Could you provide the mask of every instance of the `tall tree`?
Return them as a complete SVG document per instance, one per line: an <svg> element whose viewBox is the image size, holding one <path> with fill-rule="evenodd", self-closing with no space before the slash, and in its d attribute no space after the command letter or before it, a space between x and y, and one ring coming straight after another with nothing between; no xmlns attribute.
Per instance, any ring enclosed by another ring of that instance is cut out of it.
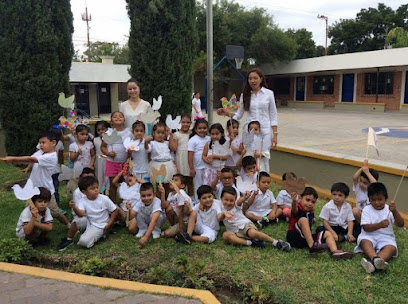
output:
<svg viewBox="0 0 408 304"><path fill-rule="evenodd" d="M7 153L11 155L24 155L34 152L39 131L50 128L52 124L57 123L62 111L57 102L59 92L64 92L70 96L69 73L74 52L72 43L73 23L70 0L50 1L33 0L31 1L17 0L0 1L0 53L2 57L0 64L0 98L1 120L5 132Z"/></svg>
<svg viewBox="0 0 408 304"><path fill-rule="evenodd" d="M102 62L101 56L114 56L114 63L119 64L129 64L129 48L127 44L122 47L116 42L96 41L91 43L89 47L84 53L83 59L89 57L91 62Z"/></svg>
<svg viewBox="0 0 408 304"><path fill-rule="evenodd" d="M185 0L175 1L169 0L127 0L128 6L128 12L131 22L129 42L130 54L130 74L141 82L141 96L145 99L150 100L154 97L163 96L163 103L160 111L163 115L169 113L173 115L191 111L191 104L190 100L192 89L192 65L196 42L195 0Z"/></svg>
<svg viewBox="0 0 408 304"><path fill-rule="evenodd" d="M295 41L297 46L296 49L296 59L310 58L316 56L316 45L312 37L312 32L308 31L304 28L296 30L294 29L288 29L286 32L287 35Z"/></svg>

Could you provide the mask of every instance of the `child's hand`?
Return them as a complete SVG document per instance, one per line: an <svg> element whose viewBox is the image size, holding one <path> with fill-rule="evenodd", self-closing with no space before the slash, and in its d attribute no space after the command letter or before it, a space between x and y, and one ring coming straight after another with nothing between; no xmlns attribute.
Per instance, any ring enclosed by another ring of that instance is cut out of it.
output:
<svg viewBox="0 0 408 304"><path fill-rule="evenodd" d="M70 200L69 205L70 208L74 208L75 206L75 201L74 200Z"/></svg>
<svg viewBox="0 0 408 304"><path fill-rule="evenodd" d="M131 202L129 201L126 202L126 207L128 211L132 208Z"/></svg>
<svg viewBox="0 0 408 304"><path fill-rule="evenodd" d="M152 141L153 139L153 137L151 136L146 136L145 141L148 142Z"/></svg>
<svg viewBox="0 0 408 304"><path fill-rule="evenodd" d="M297 202L298 200L298 194L296 192L292 192L291 195L292 200Z"/></svg>
<svg viewBox="0 0 408 304"><path fill-rule="evenodd" d="M190 202L187 200L185 200L184 203L185 208L190 209Z"/></svg>
<svg viewBox="0 0 408 304"><path fill-rule="evenodd" d="M394 213L397 209L396 210L396 206L395 201L391 201L389 204L389 208L390 212Z"/></svg>
<svg viewBox="0 0 408 304"><path fill-rule="evenodd" d="M338 242L339 238L337 233L334 231L333 230L332 235L333 237L336 242Z"/></svg>
<svg viewBox="0 0 408 304"><path fill-rule="evenodd" d="M381 229L382 228L387 228L389 225L389 220L387 219L384 220L378 223Z"/></svg>
<svg viewBox="0 0 408 304"><path fill-rule="evenodd" d="M247 151L246 148L243 148L242 152L241 153L242 156L246 154Z"/></svg>
<svg viewBox="0 0 408 304"><path fill-rule="evenodd" d="M259 158L263 155L260 153L255 151L254 153L254 157L257 158Z"/></svg>
<svg viewBox="0 0 408 304"><path fill-rule="evenodd" d="M29 167L24 168L26 169L21 170L22 173L26 174L30 171Z"/></svg>
<svg viewBox="0 0 408 304"><path fill-rule="evenodd" d="M157 188L159 191L159 193L165 193L165 190L162 184L160 182L157 187Z"/></svg>
<svg viewBox="0 0 408 304"><path fill-rule="evenodd" d="M350 242L350 243L355 241L356 240L352 233L348 234L348 242Z"/></svg>
<svg viewBox="0 0 408 304"><path fill-rule="evenodd" d="M38 218L39 212L38 214L38 209L35 207L30 210L32 215L34 218Z"/></svg>
<svg viewBox="0 0 408 304"><path fill-rule="evenodd" d="M82 150L79 148L77 152L78 154L82 154Z"/></svg>
<svg viewBox="0 0 408 304"><path fill-rule="evenodd" d="M219 180L221 176L221 170L217 170L217 179Z"/></svg>
<svg viewBox="0 0 408 304"><path fill-rule="evenodd" d="M0 158L0 160L4 162L9 163L13 162L13 161L12 157L2 157L4 158Z"/></svg>
<svg viewBox="0 0 408 304"><path fill-rule="evenodd" d="M224 108L221 108L217 109L217 115L224 116L228 116L229 112L225 109Z"/></svg>
<svg viewBox="0 0 408 304"><path fill-rule="evenodd" d="M227 220L233 220L234 218L233 214L229 211L224 211L224 215Z"/></svg>
<svg viewBox="0 0 408 304"><path fill-rule="evenodd" d="M113 159L115 158L116 154L116 153L112 151L107 153L106 152L107 156L108 156Z"/></svg>
<svg viewBox="0 0 408 304"><path fill-rule="evenodd" d="M362 170L364 173L370 172L369 171L368 165L368 161L366 158L363 163Z"/></svg>
<svg viewBox="0 0 408 304"><path fill-rule="evenodd" d="M148 238L144 235L144 236L140 238L139 243L138 241L139 245L143 246L141 245L143 245L147 242Z"/></svg>
<svg viewBox="0 0 408 304"><path fill-rule="evenodd" d="M246 191L244 196L246 200L250 198L251 196L251 191Z"/></svg>
<svg viewBox="0 0 408 304"><path fill-rule="evenodd" d="M190 168L190 175L191 177L195 177L196 173L197 172L193 169L195 168Z"/></svg>

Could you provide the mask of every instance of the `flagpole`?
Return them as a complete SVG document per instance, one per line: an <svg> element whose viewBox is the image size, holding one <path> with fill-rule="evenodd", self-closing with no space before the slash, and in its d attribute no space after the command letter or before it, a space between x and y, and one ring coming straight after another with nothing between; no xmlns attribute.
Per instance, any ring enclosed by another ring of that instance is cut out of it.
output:
<svg viewBox="0 0 408 304"><path fill-rule="evenodd" d="M404 170L404 171L401 177L400 182L398 186L395 194L394 197L393 201L395 201L397 197L397 195L398 193L403 180L408 167L408 165Z"/></svg>

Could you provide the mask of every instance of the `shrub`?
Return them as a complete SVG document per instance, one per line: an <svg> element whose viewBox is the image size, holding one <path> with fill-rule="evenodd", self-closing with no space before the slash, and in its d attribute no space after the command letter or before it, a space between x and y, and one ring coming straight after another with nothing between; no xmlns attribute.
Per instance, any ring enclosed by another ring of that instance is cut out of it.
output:
<svg viewBox="0 0 408 304"><path fill-rule="evenodd" d="M0 241L0 261L5 262L12 262L21 263L27 261L33 257L33 249L31 245L27 241L17 238L8 238Z"/></svg>

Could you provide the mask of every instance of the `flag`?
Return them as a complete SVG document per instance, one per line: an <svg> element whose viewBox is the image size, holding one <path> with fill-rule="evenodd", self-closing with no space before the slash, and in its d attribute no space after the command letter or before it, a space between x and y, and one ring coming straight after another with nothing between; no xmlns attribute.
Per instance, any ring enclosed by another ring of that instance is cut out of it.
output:
<svg viewBox="0 0 408 304"><path fill-rule="evenodd" d="M374 132L373 128L369 127L368 132L367 146L371 146L375 147L377 154L379 157L379 153L377 143L377 139L375 131Z"/></svg>

